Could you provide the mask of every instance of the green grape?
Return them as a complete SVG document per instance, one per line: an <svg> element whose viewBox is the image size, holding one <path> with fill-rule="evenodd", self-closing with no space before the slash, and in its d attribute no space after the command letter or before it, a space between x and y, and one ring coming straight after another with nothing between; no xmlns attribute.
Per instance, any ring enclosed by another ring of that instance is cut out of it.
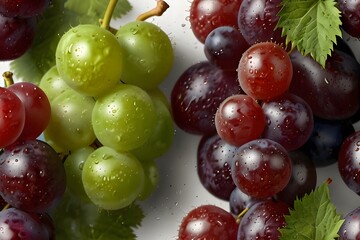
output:
<svg viewBox="0 0 360 240"><path fill-rule="evenodd" d="M156 94L150 95L154 103L155 109L157 115L157 119L155 128L153 129L152 134L148 140L140 147L132 151L132 152L138 159L142 160L153 159L157 158L161 156L172 146L174 135L174 125L172 116L170 112L166 103L163 102L165 101L158 93Z"/></svg>
<svg viewBox="0 0 360 240"><path fill-rule="evenodd" d="M131 204L139 195L144 185L144 170L142 165L136 157L129 153L121 153L109 147L103 146L94 151L87 159L83 167L82 175L82 179L85 191L92 202L101 208L109 210L114 210L123 208Z"/></svg>
<svg viewBox="0 0 360 240"><path fill-rule="evenodd" d="M70 88L59 75L58 71L56 66L53 66L44 74L39 83L39 87L44 91L48 98L50 102L56 97L58 96L66 90Z"/></svg>
<svg viewBox="0 0 360 240"><path fill-rule="evenodd" d="M89 146L85 146L87 147L80 148L73 151L69 154L65 160L64 165L66 173L67 179L67 189L75 196L83 200L84 201L90 201L86 193L85 192L82 181L82 170L85 162L88 157L94 150L95 149Z"/></svg>
<svg viewBox="0 0 360 240"><path fill-rule="evenodd" d="M126 83L133 84L145 89L149 89L154 88L164 81L172 68L174 60L174 54L171 42L164 31L154 24L144 21L134 21L123 26L117 31L116 36L120 44L124 50L124 71L121 79Z"/></svg>
<svg viewBox="0 0 360 240"><path fill-rule="evenodd" d="M145 181L144 186L138 198L141 200L145 200L151 196L151 195L155 190L158 185L159 179L159 171L155 161L153 160L149 160L145 161L141 161L141 163L143 167L145 175Z"/></svg>
<svg viewBox="0 0 360 240"><path fill-rule="evenodd" d="M123 67L123 50L113 34L107 30L95 25L78 25L67 32L61 37L56 50L56 64L60 75L68 85L77 91L85 95L92 96L96 96L101 94L112 88L116 84L120 81Z"/></svg>
<svg viewBox="0 0 360 240"><path fill-rule="evenodd" d="M139 147L142 145L149 139L156 124L156 115L154 105L149 95L142 89L136 86L128 84L118 84L110 91L105 95L100 96L97 100L93 110L92 117L93 128L97 138L103 145L111 147L119 151L129 151Z"/></svg>
<svg viewBox="0 0 360 240"><path fill-rule="evenodd" d="M96 138L92 127L91 120L92 110L95 104L95 100L93 98L82 95L71 89L68 89L57 97L51 102L51 118L49 123L44 132L45 141L49 141L59 148L68 151L77 149L86 146L88 146L94 142Z"/></svg>
<svg viewBox="0 0 360 240"><path fill-rule="evenodd" d="M160 88L156 87L156 88L148 90L147 91L147 92L150 96L153 99L157 99L163 102L170 112L171 112L171 105L166 95L165 94Z"/></svg>

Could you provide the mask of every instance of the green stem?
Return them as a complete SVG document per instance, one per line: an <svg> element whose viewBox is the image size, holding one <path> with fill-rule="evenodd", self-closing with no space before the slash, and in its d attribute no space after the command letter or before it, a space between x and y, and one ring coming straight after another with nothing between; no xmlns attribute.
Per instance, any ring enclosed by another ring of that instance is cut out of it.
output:
<svg viewBox="0 0 360 240"><path fill-rule="evenodd" d="M5 87L8 87L12 85L13 83L14 85L13 74L13 73L9 71L7 71L3 73L4 83Z"/></svg>
<svg viewBox="0 0 360 240"><path fill-rule="evenodd" d="M7 203L3 208L1 211L3 211L9 208L10 206L11 205Z"/></svg>
<svg viewBox="0 0 360 240"><path fill-rule="evenodd" d="M119 0L110 0L108 5L103 19L101 25L101 27L108 30L110 26L110 22L115 8L118 1Z"/></svg>

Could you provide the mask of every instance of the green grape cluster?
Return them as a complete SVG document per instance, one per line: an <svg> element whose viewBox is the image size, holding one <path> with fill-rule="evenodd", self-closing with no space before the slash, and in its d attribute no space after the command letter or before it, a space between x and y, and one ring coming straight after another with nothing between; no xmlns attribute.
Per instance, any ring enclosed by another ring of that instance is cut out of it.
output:
<svg viewBox="0 0 360 240"><path fill-rule="evenodd" d="M92 203L104 210L117 210L130 206L134 201L147 199L156 188L159 176L156 160L169 149L173 141L174 127L169 102L159 86L166 78L172 68L174 55L171 42L165 32L154 24L143 21L135 21L123 26L114 33L101 26L85 24L74 27L62 35L56 50L56 64L42 78L39 85L50 98L52 110L50 123L44 132L44 138L57 152L65 156L64 166L67 172L68 191L83 201Z"/></svg>

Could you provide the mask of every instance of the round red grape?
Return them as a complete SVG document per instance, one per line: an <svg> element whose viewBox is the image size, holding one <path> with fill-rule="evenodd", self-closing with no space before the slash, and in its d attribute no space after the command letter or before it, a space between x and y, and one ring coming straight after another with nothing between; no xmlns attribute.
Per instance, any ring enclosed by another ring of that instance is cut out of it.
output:
<svg viewBox="0 0 360 240"><path fill-rule="evenodd" d="M178 236L178 240L210 239L232 240L236 239L237 232L238 226L234 217L228 212L223 209L218 207L214 205L202 205L190 211L183 219L180 226Z"/></svg>
<svg viewBox="0 0 360 240"><path fill-rule="evenodd" d="M0 60L3 61L9 60L13 60L23 55L31 46L35 36L35 28L36 22L35 18L16 18L6 17L0 14Z"/></svg>
<svg viewBox="0 0 360 240"><path fill-rule="evenodd" d="M343 223L338 233L339 235L339 240L355 240L360 239L360 207L353 210L346 215Z"/></svg>
<svg viewBox="0 0 360 240"><path fill-rule="evenodd" d="M16 95L16 94L9 90L5 88L0 87L0 148L3 148L15 142L18 138L23 130L25 122L25 108L23 104L20 99Z"/></svg>
<svg viewBox="0 0 360 240"><path fill-rule="evenodd" d="M243 0L195 0L191 2L190 14L190 18L191 28L195 36L203 44L208 34L214 29L221 26L226 26L237 27L237 20L238 10L242 1Z"/></svg>
<svg viewBox="0 0 360 240"><path fill-rule="evenodd" d="M278 20L278 13L281 7L280 4L282 0L244 0L241 5L239 10L238 17L238 25L241 32L246 40L250 45L261 42L270 41L275 42L279 44L285 44L285 38L281 37L281 28L275 30Z"/></svg>
<svg viewBox="0 0 360 240"><path fill-rule="evenodd" d="M262 202L257 203L252 206L241 219L238 231L237 240L273 240L280 239L281 234L278 229L285 226L286 224L284 216L285 215L289 214L289 207L284 203L280 201L267 200Z"/></svg>
<svg viewBox="0 0 360 240"><path fill-rule="evenodd" d="M340 175L347 186L353 191L360 196L360 131L357 131L348 136L344 141L341 146L338 157L338 167Z"/></svg>
<svg viewBox="0 0 360 240"><path fill-rule="evenodd" d="M38 137L44 131L48 124L50 120L51 112L50 103L45 93L37 86L31 83L27 82L20 82L12 85L7 88L15 93L19 98L22 102L25 108L25 123L24 128L19 138L27 140L28 139L34 139Z"/></svg>
<svg viewBox="0 0 360 240"><path fill-rule="evenodd" d="M199 143L198 147L197 156L197 169L198 175L202 184L210 193L219 198L228 201L231 193L236 186L235 185L231 176L231 171L230 167L232 164L233 157L237 147L231 145L226 142L219 137L217 133L213 135L207 135L203 136Z"/></svg>
<svg viewBox="0 0 360 240"><path fill-rule="evenodd" d="M45 212L56 205L64 193L66 186L66 180L64 166L58 154L46 143L39 140L26 140L17 142L5 148L3 153L0 156L0 195L12 206L28 212Z"/></svg>
<svg viewBox="0 0 360 240"><path fill-rule="evenodd" d="M231 145L240 146L245 143L260 137L265 127L266 122L265 115L260 105L252 98L246 95L242 94L238 94L229 97L222 102L216 112L215 117L215 124L217 132L219 136Z"/></svg>
<svg viewBox="0 0 360 240"><path fill-rule="evenodd" d="M283 48L276 44L271 42L263 42L252 45L249 49L245 51L240 60L238 70L238 76L240 85L244 92L255 99L262 100L268 100L281 95L287 91L290 85L293 73L292 64L289 55Z"/></svg>
<svg viewBox="0 0 360 240"><path fill-rule="evenodd" d="M287 93L271 100L267 102L263 103L262 107L267 119L267 124L262 137L273 140L279 143L289 151L300 148L309 138L312 132L314 123L312 110L308 104L301 98L293 94Z"/></svg>
<svg viewBox="0 0 360 240"><path fill-rule="evenodd" d="M32 17L36 16L40 14L49 6L50 2L50 0L35 0L37 1L31 0L0 0L0 13L8 17L16 17L25 18Z"/></svg>
<svg viewBox="0 0 360 240"><path fill-rule="evenodd" d="M265 198L273 196L285 188L287 184L288 184L292 174L292 162L285 148L273 141L268 139L258 139L249 142L239 147L234 157L233 164L231 167L232 175L234 181L237 187L250 196L257 198Z"/></svg>
<svg viewBox="0 0 360 240"><path fill-rule="evenodd" d="M191 66L183 72L176 82L171 93L171 104L174 121L181 129L189 133L202 135L216 132L214 121L215 113L221 102L229 96L240 93L242 92L238 83L235 71L225 71L215 66L208 61L204 61Z"/></svg>

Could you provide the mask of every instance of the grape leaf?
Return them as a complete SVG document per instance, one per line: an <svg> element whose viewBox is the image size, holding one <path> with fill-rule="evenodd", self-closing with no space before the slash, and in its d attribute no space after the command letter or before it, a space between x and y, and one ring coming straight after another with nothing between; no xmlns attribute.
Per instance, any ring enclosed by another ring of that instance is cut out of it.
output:
<svg viewBox="0 0 360 240"><path fill-rule="evenodd" d="M336 41L337 36L342 37L341 27L340 11L337 9L335 0L282 0L281 5L281 9L278 14L279 18L277 28L282 28L282 35L286 37L286 44L291 44L291 49L297 48L302 55L311 54L309 55L324 67L327 58L331 53L333 49L333 45Z"/></svg>
<svg viewBox="0 0 360 240"><path fill-rule="evenodd" d="M317 187L314 191L300 199L295 200L294 209L290 210L290 214L285 216L285 220L287 225L283 228L279 229L281 236L280 240L287 240L291 239L304 240L325 240L336 239L338 236L338 232L344 220L336 213L336 209L330 198L328 183L324 182L323 184Z"/></svg>
<svg viewBox="0 0 360 240"><path fill-rule="evenodd" d="M100 209L92 203L83 201L66 192L60 204L51 215L54 221L57 240L66 240L70 239L87 240L135 240L137 236L133 233L135 228L139 227L144 216L142 209L138 205L134 204L119 210L108 211Z"/></svg>
<svg viewBox="0 0 360 240"><path fill-rule="evenodd" d="M22 79L29 82L38 83L45 72L53 66L55 65L55 50L61 36L72 26L88 23L97 25L103 16L109 1L99 0L89 0L85 1L69 0L52 0L52 2L48 9L37 19L37 26L36 35L32 46L24 55L10 63L10 67L14 74L15 79ZM119 18L131 10L132 7L127 0L119 0L113 14L113 18Z"/></svg>

